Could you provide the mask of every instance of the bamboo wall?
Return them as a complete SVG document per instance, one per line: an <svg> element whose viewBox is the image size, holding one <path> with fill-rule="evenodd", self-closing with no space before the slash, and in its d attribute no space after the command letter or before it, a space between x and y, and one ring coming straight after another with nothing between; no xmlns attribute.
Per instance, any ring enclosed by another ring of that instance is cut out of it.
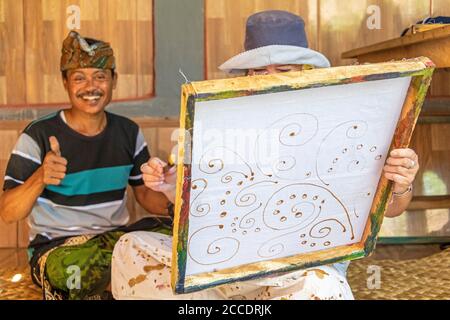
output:
<svg viewBox="0 0 450 320"><path fill-rule="evenodd" d="M152 0L0 0L0 105L42 104L67 102L67 96L63 88L59 68L59 63L62 41L69 32L66 21L69 16L66 12L68 5L79 5L81 12L81 34L110 42L116 54L119 77L118 87L114 94L114 99L134 98L153 94L153 13Z"/></svg>

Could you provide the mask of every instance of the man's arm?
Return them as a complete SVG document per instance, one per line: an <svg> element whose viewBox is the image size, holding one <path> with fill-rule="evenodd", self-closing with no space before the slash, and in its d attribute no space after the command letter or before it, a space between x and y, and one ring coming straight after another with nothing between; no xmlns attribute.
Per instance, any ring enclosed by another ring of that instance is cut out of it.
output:
<svg viewBox="0 0 450 320"><path fill-rule="evenodd" d="M59 143L55 137L50 137L50 143L52 151L48 152L42 164L23 184L12 189L6 190L0 197L0 215L5 223L13 223L21 220L27 217L30 213L37 199L44 189L46 185L59 185L65 176L67 164L67 160L61 157Z"/></svg>
<svg viewBox="0 0 450 320"><path fill-rule="evenodd" d="M167 215L168 211L167 209L170 202L165 194L161 192L158 192L148 188L144 185L142 185L133 187L134 194L137 201L144 209L150 213Z"/></svg>
<svg viewBox="0 0 450 320"><path fill-rule="evenodd" d="M13 223L21 220L27 217L30 213L37 199L44 189L45 185L43 182L43 169L41 167L35 171L34 174L21 185L9 190L6 190L0 197L0 215L5 223Z"/></svg>

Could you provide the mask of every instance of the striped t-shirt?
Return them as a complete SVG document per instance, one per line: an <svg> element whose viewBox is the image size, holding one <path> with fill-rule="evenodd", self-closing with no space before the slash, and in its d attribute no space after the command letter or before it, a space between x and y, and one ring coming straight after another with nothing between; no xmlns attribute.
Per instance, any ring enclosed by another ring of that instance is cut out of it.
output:
<svg viewBox="0 0 450 320"><path fill-rule="evenodd" d="M105 128L100 134L90 137L82 135L68 126L64 119L64 113L60 111L35 121L28 125L20 136L12 152L5 174L4 190L16 187L25 182L41 165L50 148L49 137L54 135L59 142L61 154L68 162L66 175L59 186L47 185L37 200L28 219L31 230L30 241L38 234L51 238L86 234L98 234L127 224L129 216L126 206L126 185L137 186L143 184L140 166L150 158L146 142L137 124L126 118L106 112L107 124Z"/></svg>

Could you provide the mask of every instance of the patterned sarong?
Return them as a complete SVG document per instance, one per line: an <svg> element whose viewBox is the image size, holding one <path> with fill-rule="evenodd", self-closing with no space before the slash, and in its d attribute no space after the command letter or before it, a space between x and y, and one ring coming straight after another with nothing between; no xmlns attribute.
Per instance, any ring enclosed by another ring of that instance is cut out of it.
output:
<svg viewBox="0 0 450 320"><path fill-rule="evenodd" d="M146 218L132 225L97 235L83 235L50 240L40 235L31 242L29 248L31 255L30 263L31 267L31 275L34 282L42 288L44 300L53 300L102 299L110 299L111 295L108 289L111 279L111 260L114 247L119 238L126 233L139 230L156 232L170 235L172 231L172 220L168 218Z"/></svg>

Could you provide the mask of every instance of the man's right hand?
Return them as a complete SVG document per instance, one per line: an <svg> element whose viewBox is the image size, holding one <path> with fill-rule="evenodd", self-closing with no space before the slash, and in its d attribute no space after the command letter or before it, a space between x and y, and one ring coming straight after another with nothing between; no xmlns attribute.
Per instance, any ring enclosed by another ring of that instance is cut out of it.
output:
<svg viewBox="0 0 450 320"><path fill-rule="evenodd" d="M46 185L59 185L64 178L66 174L67 166L67 160L61 156L60 147L58 140L53 135L49 139L51 150L46 155L44 159L43 163L41 167L43 171L42 181Z"/></svg>
<svg viewBox="0 0 450 320"><path fill-rule="evenodd" d="M175 190L176 180L176 166L172 167L165 172L164 173L164 168L168 164L156 157L153 157L146 163L141 166L141 171L143 174L143 179L146 186L151 189L158 192L162 192L167 195L171 193Z"/></svg>

